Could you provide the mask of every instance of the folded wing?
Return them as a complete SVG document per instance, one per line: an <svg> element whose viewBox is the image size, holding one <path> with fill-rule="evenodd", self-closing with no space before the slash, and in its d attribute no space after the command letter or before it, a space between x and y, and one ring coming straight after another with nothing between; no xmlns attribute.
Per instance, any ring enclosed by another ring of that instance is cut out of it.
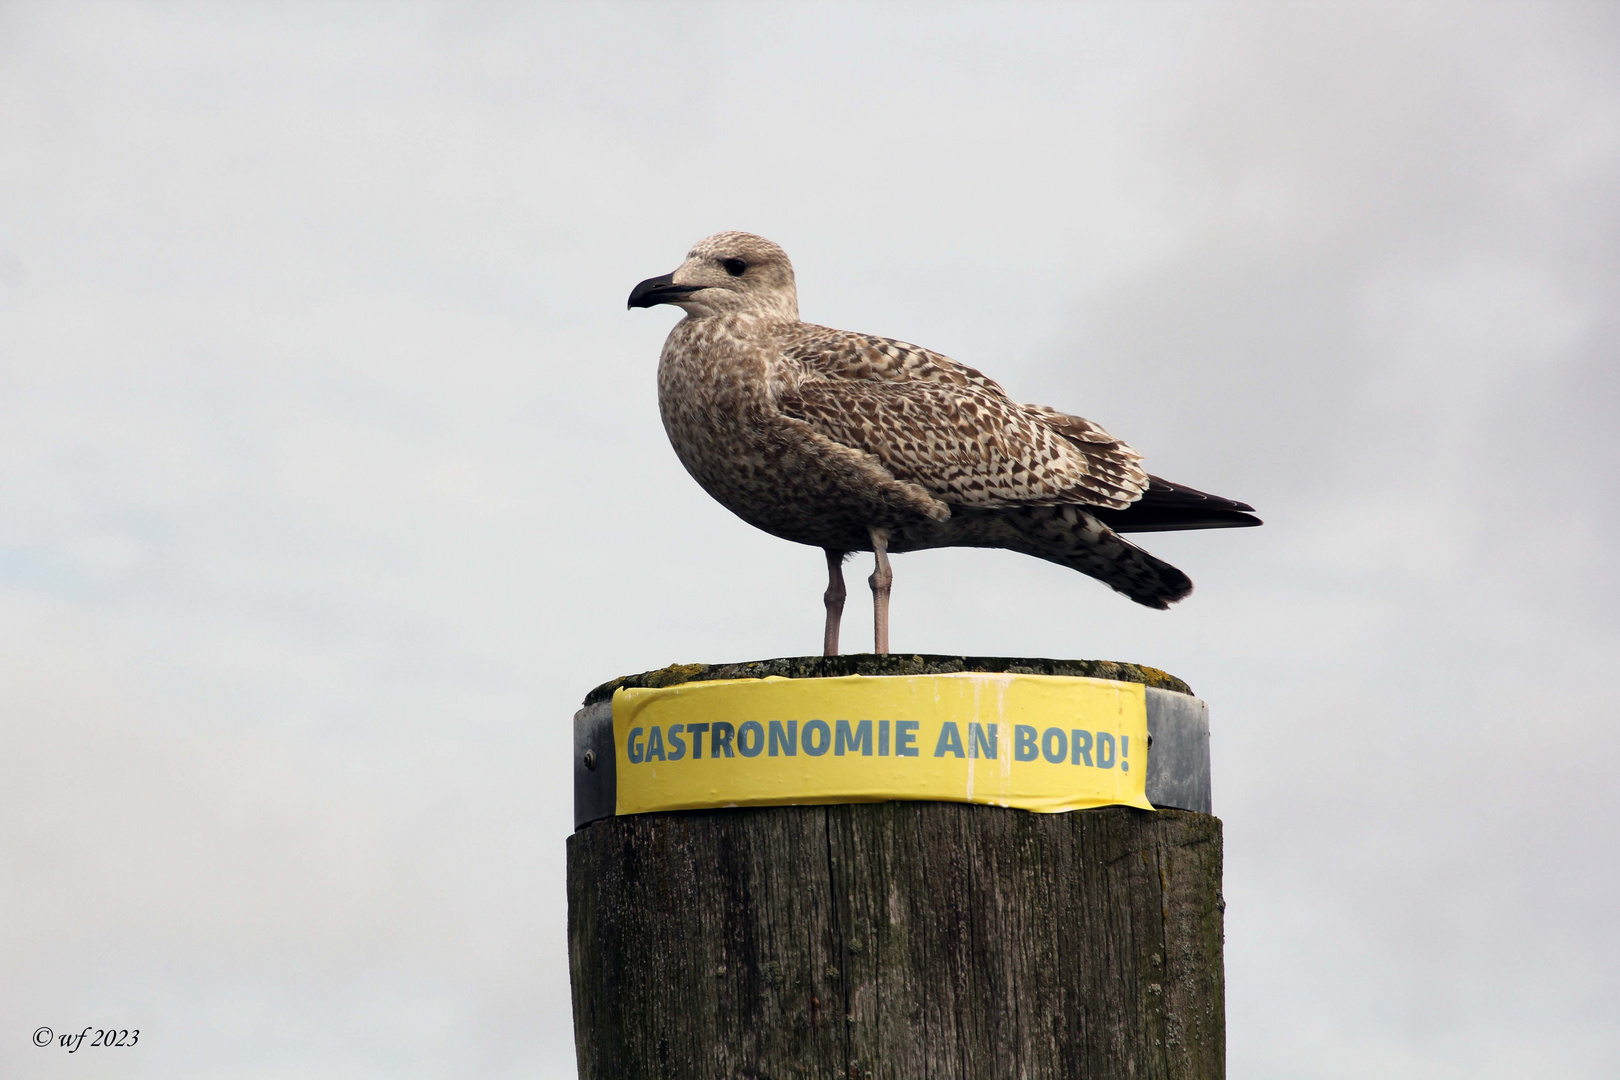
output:
<svg viewBox="0 0 1620 1080"><path fill-rule="evenodd" d="M907 343L802 324L782 346L794 377L777 402L785 414L800 419L831 440L872 454L899 478L916 483L951 505L978 507L1076 504L1124 510L1147 489L1148 479L1135 450L1088 421L1039 406L1027 406L1011 401L997 384L970 367Z"/></svg>
<svg viewBox="0 0 1620 1080"><path fill-rule="evenodd" d="M1150 484L1140 499L1124 509L1098 508L1093 510L1093 515L1116 532L1148 532L1257 526L1262 524L1251 505L1209 494L1150 475Z"/></svg>

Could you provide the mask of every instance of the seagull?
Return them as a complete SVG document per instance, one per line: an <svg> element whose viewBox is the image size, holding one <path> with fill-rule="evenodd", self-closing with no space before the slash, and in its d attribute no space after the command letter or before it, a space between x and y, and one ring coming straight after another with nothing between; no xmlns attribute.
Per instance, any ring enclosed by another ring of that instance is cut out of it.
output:
<svg viewBox="0 0 1620 1080"><path fill-rule="evenodd" d="M1163 610L1192 591L1186 574L1121 538L1120 533L1258 526L1253 507L1150 476L1136 451L1092 422L1042 405L1019 404L981 372L933 351L901 341L800 322L794 273L784 249L759 235L728 230L699 241L674 272L639 282L628 297L629 309L669 304L686 312L665 340L658 369L659 405L666 432L681 463L709 494L743 520L777 537L824 549L829 579L825 595L824 655L836 655L846 593L842 565L853 551L873 551L874 651L888 653L891 553L956 546L1010 549L1078 570L1145 606Z"/></svg>

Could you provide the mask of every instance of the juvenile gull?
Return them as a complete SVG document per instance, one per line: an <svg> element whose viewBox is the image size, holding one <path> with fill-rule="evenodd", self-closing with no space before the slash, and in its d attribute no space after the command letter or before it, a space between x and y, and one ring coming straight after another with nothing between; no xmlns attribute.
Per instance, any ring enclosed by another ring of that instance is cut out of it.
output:
<svg viewBox="0 0 1620 1080"><path fill-rule="evenodd" d="M769 240L744 232L722 232L699 242L675 272L643 281L629 294L629 308L671 304L687 312L664 343L658 373L660 410L679 460L706 491L745 521L780 538L824 548L829 571L823 652L836 655L845 591L841 562L853 551L874 551L874 651L888 653L889 553L953 546L1008 548L1079 570L1145 606L1163 609L1191 593L1192 583L1181 571L1119 537L1119 533L1260 525L1251 507L1147 475L1135 450L1089 421L1044 406L1018 404L981 372L914 344L799 322L794 273L785 251Z"/></svg>

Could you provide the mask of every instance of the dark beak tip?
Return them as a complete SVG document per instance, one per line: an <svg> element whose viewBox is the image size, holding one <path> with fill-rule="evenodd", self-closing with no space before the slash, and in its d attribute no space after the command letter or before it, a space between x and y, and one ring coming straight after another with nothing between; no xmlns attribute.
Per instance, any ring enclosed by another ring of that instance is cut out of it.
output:
<svg viewBox="0 0 1620 1080"><path fill-rule="evenodd" d="M694 291L693 287L676 286L672 280L672 274L667 274L645 280L636 285L629 296L626 309L639 307L644 308L668 302Z"/></svg>

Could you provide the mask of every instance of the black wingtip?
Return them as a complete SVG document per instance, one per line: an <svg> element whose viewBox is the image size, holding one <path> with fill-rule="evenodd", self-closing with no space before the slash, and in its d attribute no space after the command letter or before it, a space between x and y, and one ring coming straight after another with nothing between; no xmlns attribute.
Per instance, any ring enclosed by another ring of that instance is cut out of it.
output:
<svg viewBox="0 0 1620 1080"><path fill-rule="evenodd" d="M1150 485L1142 497L1123 510L1090 509L1091 513L1117 532L1147 532L1256 527L1264 523L1253 512L1253 507L1246 503L1220 497L1150 475Z"/></svg>

